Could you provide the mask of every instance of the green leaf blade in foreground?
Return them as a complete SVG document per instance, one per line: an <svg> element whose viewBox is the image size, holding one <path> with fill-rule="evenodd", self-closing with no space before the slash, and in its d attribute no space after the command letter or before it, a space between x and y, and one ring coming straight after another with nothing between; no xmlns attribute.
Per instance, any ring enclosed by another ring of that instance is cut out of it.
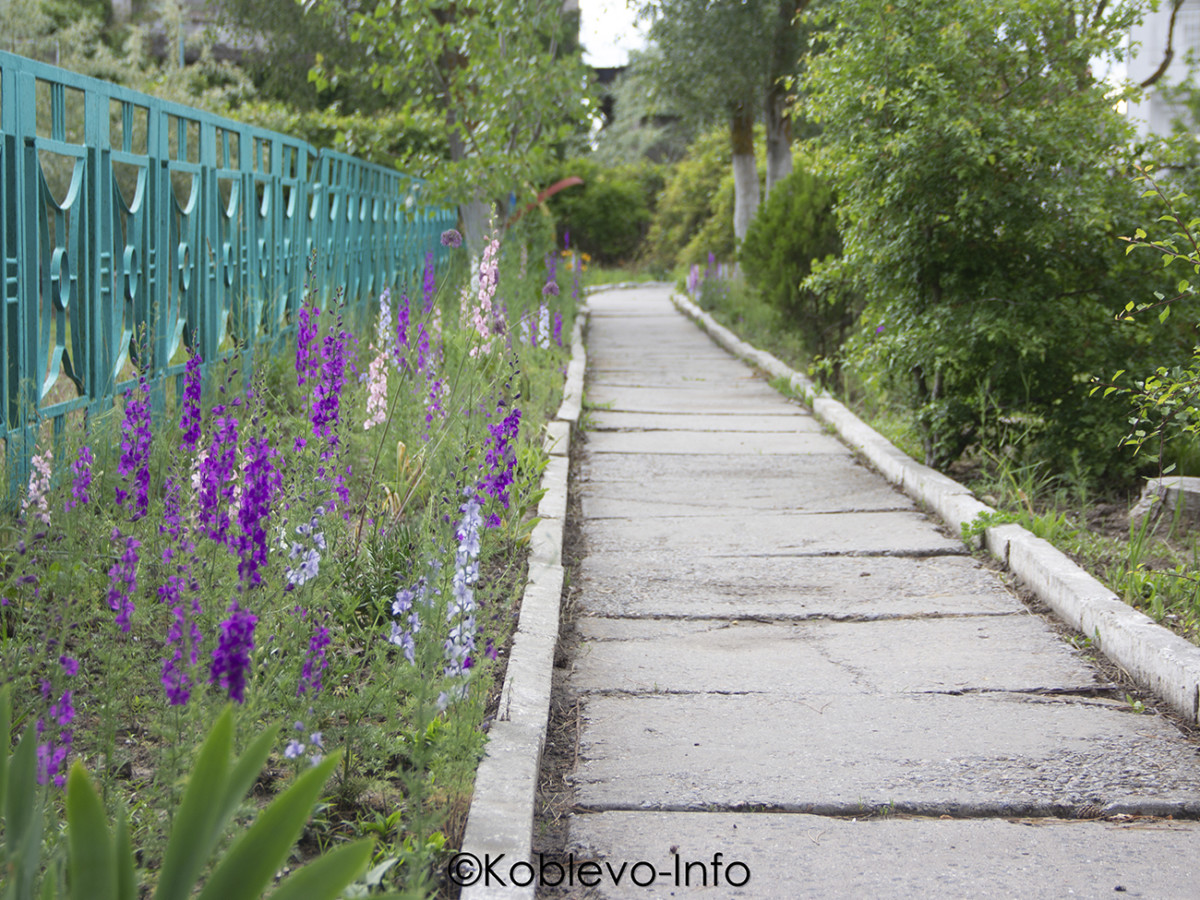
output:
<svg viewBox="0 0 1200 900"><path fill-rule="evenodd" d="M68 830L70 897L74 900L116 900L117 873L114 863L113 842L108 829L104 806L82 763L77 760L72 767L67 781L66 810Z"/></svg>
<svg viewBox="0 0 1200 900"><path fill-rule="evenodd" d="M217 719L200 749L166 848L154 900L183 900L190 896L201 871L215 843L211 835L218 812L218 805L223 796L222 787L227 781L226 773L232 749L232 711L228 706Z"/></svg>
<svg viewBox="0 0 1200 900"><path fill-rule="evenodd" d="M271 896L271 900L333 900L365 870L371 858L374 842L368 839L350 844L326 853L294 873Z"/></svg>
<svg viewBox="0 0 1200 900"><path fill-rule="evenodd" d="M5 684L0 690L0 739L4 742L0 750L0 812L4 812L8 786L9 750L11 743L11 684Z"/></svg>
<svg viewBox="0 0 1200 900"><path fill-rule="evenodd" d="M36 761L36 732L31 724L26 729L9 765L9 778L5 810L5 848L11 879L8 896L23 898L32 896L34 882L39 870L43 821L43 808L38 796Z"/></svg>
<svg viewBox="0 0 1200 900"><path fill-rule="evenodd" d="M340 759L341 753L334 753L316 766L299 775L292 785L259 814L252 826L239 838L221 860L202 890L198 900L256 900L266 888L274 874L284 863L292 846L300 834L326 781Z"/></svg>

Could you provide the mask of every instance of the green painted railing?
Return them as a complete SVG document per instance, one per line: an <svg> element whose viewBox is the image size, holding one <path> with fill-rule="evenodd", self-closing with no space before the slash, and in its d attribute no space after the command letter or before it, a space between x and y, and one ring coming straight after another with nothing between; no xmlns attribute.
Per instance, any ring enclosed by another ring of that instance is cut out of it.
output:
<svg viewBox="0 0 1200 900"><path fill-rule="evenodd" d="M428 249L444 260L437 236L455 223L455 211L421 204L421 181L394 170L314 147L302 141L0 51L0 256L3 260L3 310L0 333L6 359L0 377L9 478L23 481L34 443L47 422L58 439L69 414L81 409L90 417L112 408L114 398L143 374L152 387L152 405L160 410L179 385L189 350L209 362L231 353L234 346L277 341L294 329L311 257L323 304L339 285L353 303L415 283Z"/></svg>

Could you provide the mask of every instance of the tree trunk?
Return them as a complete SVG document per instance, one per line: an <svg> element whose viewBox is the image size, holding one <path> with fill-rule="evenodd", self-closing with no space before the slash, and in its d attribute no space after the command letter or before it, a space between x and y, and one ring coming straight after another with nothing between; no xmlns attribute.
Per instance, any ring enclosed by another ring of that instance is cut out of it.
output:
<svg viewBox="0 0 1200 900"><path fill-rule="evenodd" d="M459 205L459 217L464 240L472 256L479 256L483 250L490 211L490 205L483 197L465 198ZM456 121L456 110L451 107L447 109L446 117L449 127L449 153L452 163L467 158L467 149L461 133L455 126Z"/></svg>
<svg viewBox="0 0 1200 900"><path fill-rule="evenodd" d="M734 233L738 245L743 240L759 204L760 192L754 150L753 129L754 117L742 105L731 118L732 166L735 190L734 215Z"/></svg>
<svg viewBox="0 0 1200 900"><path fill-rule="evenodd" d="M784 80L794 74L797 51L798 17L808 4L807 0L779 0L772 44L772 51L765 102L766 144L766 164L765 199L777 182L792 172L791 142L792 136L788 92Z"/></svg>
<svg viewBox="0 0 1200 900"><path fill-rule="evenodd" d="M793 168L791 146L792 141L790 117L787 112L787 102L785 90L781 84L777 82L767 91L766 106L766 175L764 200L768 197L775 184L791 173Z"/></svg>

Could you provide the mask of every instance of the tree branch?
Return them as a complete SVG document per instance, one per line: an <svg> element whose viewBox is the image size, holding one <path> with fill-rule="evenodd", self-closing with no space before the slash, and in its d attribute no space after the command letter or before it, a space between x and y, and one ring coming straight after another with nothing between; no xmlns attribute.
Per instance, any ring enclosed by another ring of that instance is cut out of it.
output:
<svg viewBox="0 0 1200 900"><path fill-rule="evenodd" d="M1140 87L1144 89L1152 86L1164 76L1174 57L1173 39L1177 15L1184 0L1173 0L1171 14L1168 29L1168 39L1163 59L1156 71L1141 83Z"/></svg>

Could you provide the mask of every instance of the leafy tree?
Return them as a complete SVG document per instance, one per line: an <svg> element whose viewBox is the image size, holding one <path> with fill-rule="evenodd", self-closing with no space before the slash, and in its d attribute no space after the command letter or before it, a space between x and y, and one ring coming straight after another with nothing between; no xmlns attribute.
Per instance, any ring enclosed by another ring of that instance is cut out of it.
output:
<svg viewBox="0 0 1200 900"><path fill-rule="evenodd" d="M1010 441L1019 433L1030 446L1054 437L1059 453L1068 452L1073 424L1081 419L1088 374L1130 351L1107 325L1112 305L1131 288L1111 250L1134 205L1126 185L1112 177L1129 130L1114 110L1109 86L1096 81L1093 59L1120 56L1121 41L1137 14L1136 3L1063 3L1055 0L857 0L830 7L828 45L808 65L809 110L819 119L822 170L838 191L844 251L843 264L820 278L853 276L868 302L852 354L869 382L908 401L923 431L927 463L945 466L981 436Z"/></svg>
<svg viewBox="0 0 1200 900"><path fill-rule="evenodd" d="M489 202L513 192L532 199L535 187L561 145L586 124L591 114L587 74L577 47L577 18L564 15L559 0L388 0L358 9L347 9L341 0L309 0L308 7L344 21L350 40L360 46L362 60L376 89L439 121L451 164L429 167L442 196L467 197L461 207L468 243L481 248ZM335 84L345 71L319 55L312 75L322 89Z"/></svg>
<svg viewBox="0 0 1200 900"><path fill-rule="evenodd" d="M656 93L650 75L646 51L632 51L625 71L617 79L612 88L614 100L614 119L598 135L592 156L603 165L631 164L646 159L655 162L675 162L683 157L696 134L696 124L684 118L667 100Z"/></svg>
<svg viewBox="0 0 1200 900"><path fill-rule="evenodd" d="M547 205L561 231L569 230L572 246L588 254L599 263L609 265L629 262L636 254L649 226L653 201L663 186L663 167L646 162L616 167L604 166L594 159L576 157L564 161L550 181L577 175L584 183L561 191L549 199Z"/></svg>
<svg viewBox="0 0 1200 900"><path fill-rule="evenodd" d="M233 34L238 45L249 48L240 63L253 80L261 97L303 110L336 106L341 110L368 114L387 108L394 100L372 89L370 77L361 66L361 50L353 44L345 26L350 3L309 8L302 13L295 0L209 0L218 22ZM324 91L308 80L308 73L319 57L323 59L325 68L337 73Z"/></svg>
<svg viewBox="0 0 1200 900"><path fill-rule="evenodd" d="M653 269L665 272L690 260L683 257L685 249L710 221L724 226L729 235L729 245L732 252L732 216L719 216L721 186L724 179L729 177L730 147L727 134L720 130L713 130L703 135L690 146L685 157L670 170L657 204L643 249L643 259ZM730 189L729 196L731 209L733 195ZM719 247L708 247L718 253Z"/></svg>
<svg viewBox="0 0 1200 900"><path fill-rule="evenodd" d="M653 80L684 114L707 126L722 118L728 122L735 189L734 234L741 240L758 207L760 192L754 152L754 124L764 110L769 145L767 189L791 170L790 107L786 101L786 77L793 73L803 34L796 17L807 5L807 0L644 0L642 13L652 19L650 36L656 48L647 60Z"/></svg>
<svg viewBox="0 0 1200 900"><path fill-rule="evenodd" d="M817 292L805 283L814 266L837 257L842 249L834 209L834 195L829 186L810 172L806 166L795 170L778 184L753 221L739 250L739 258L747 279L768 303L772 304L798 332L804 349L812 358L829 361L835 381L838 377L837 356L858 312L857 298L840 284L834 291L827 282L825 291Z"/></svg>

